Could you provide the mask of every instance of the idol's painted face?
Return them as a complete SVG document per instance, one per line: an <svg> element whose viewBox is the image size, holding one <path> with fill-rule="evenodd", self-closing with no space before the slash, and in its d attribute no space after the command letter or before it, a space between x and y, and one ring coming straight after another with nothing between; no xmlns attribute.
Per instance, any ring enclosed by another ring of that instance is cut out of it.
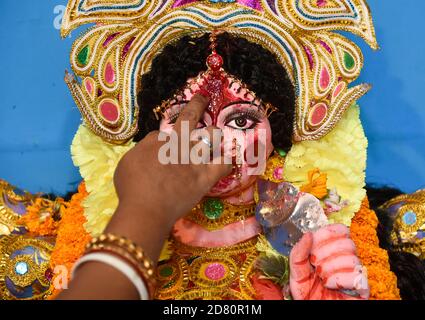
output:
<svg viewBox="0 0 425 320"><path fill-rule="evenodd" d="M201 130L208 126L215 126L219 128L223 131L223 145L235 145L235 137L237 137L238 144L244 144L240 150L246 150L240 155L241 164L235 168L233 172L228 176L220 180L210 191L207 196L214 197L226 197L236 195L251 186L256 180L258 176L250 174L255 170L249 170L258 165L247 160L248 149L258 154L258 143L262 143L267 158L273 150L273 146L271 142L271 131L270 124L266 115L265 107L261 101L241 83L230 76L227 76L226 86L222 89L222 98L219 106L209 106L204 113L202 120L198 123L197 130ZM169 132L173 129L176 120L180 112L187 104L195 94L201 91L202 84L197 78L190 78L181 93L171 100L169 108L163 115L160 125L160 131ZM262 141L258 141L260 136ZM261 130L262 134L258 135Z"/></svg>

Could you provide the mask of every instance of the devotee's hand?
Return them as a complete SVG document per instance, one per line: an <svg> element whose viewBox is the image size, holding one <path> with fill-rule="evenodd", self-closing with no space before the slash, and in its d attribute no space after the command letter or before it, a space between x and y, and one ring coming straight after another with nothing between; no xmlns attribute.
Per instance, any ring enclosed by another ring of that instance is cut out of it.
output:
<svg viewBox="0 0 425 320"><path fill-rule="evenodd" d="M322 228L313 233L306 233L294 247L291 252L290 257L290 287L293 298L297 300L331 300L368 299L369 295L369 288L367 282L367 277L356 254L356 249L353 242L349 237L349 230L345 225L339 224L333 224ZM353 294L346 294L344 290Z"/></svg>
<svg viewBox="0 0 425 320"><path fill-rule="evenodd" d="M158 153L164 142L158 141L159 132L151 132L122 158L116 170L114 180L116 189L119 199L119 205L104 233L112 233L130 239L142 248L153 261L157 261L164 242L176 220L191 210L213 186L220 178L231 173L232 165L218 164L160 164L158 157ZM62 299L137 299L139 296L133 284L120 272L108 265L96 262L90 262L82 265L78 270L78 276L73 279L68 290L64 290L58 298ZM190 132L194 131L208 103L208 99L196 94L183 110L175 124L175 130L180 138L183 121L187 121ZM204 129L211 134L213 127L208 127Z"/></svg>
<svg viewBox="0 0 425 320"><path fill-rule="evenodd" d="M141 233L149 234L152 229L166 237L177 219L189 212L215 184L221 178L229 174L232 169L232 164L162 164L159 160L159 151L165 142L158 141L159 132L155 131L150 133L122 158L116 170L114 180L116 189L119 199L119 207L107 231L123 235L123 230L130 239L137 241ZM181 142L182 127L188 124L189 132L194 132L208 104L208 99L201 95L195 95L181 112L175 124L174 128ZM164 242L152 235L151 242L157 242L155 250L150 250L151 244L142 246L151 254L152 259L156 259L159 253L158 248ZM209 140L213 141L212 130L218 128L208 127L201 130L196 130L197 135L208 130ZM130 221L130 225L122 226L124 220ZM192 146L202 141L192 142ZM181 150L180 146L176 146L177 150Z"/></svg>

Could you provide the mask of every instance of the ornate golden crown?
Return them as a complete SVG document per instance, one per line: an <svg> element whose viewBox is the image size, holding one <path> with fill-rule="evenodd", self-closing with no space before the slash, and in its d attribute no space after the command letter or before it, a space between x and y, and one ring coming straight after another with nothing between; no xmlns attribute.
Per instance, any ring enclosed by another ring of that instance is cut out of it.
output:
<svg viewBox="0 0 425 320"><path fill-rule="evenodd" d="M295 141L316 140L327 134L336 124L350 105L369 90L369 85L349 86L359 75L363 65L363 57L361 51L354 43L334 30L344 30L360 36L373 48L378 48L369 8L365 0L140 0L70 0L63 21L61 33L64 38L74 29L85 24L96 23L75 41L71 53L71 67L78 80L68 74L66 80L87 126L96 134L111 143L123 143L132 138L137 131L138 107L136 96L140 89L140 77L149 70L153 59L163 47L187 34L197 35L220 29L257 43L275 54L278 59L287 70L295 86L297 97L296 118L293 135Z"/></svg>
<svg viewBox="0 0 425 320"><path fill-rule="evenodd" d="M422 259L425 259L425 189L423 189L411 194L404 194L396 197L385 203L381 208L387 210L387 211L393 219L393 228L390 235L391 241L396 249L414 254Z"/></svg>

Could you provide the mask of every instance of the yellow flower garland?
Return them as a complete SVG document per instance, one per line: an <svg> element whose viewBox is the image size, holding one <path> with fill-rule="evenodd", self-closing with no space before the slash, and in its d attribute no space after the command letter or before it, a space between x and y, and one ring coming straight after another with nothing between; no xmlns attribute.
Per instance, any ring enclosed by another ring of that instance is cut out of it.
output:
<svg viewBox="0 0 425 320"><path fill-rule="evenodd" d="M132 141L124 145L113 145L107 143L93 133L83 125L80 125L71 145L71 151L73 162L80 169L80 173L85 182L87 191L89 194L83 203L85 216L87 220L85 227L88 232L93 236L97 236L102 233L118 205L118 200L113 182L113 175L119 161L123 155L135 145Z"/></svg>
<svg viewBox="0 0 425 320"><path fill-rule="evenodd" d="M365 183L365 177L367 142L359 116L359 106L353 105L346 112L344 116L338 124L329 134L317 141L305 141L294 144L292 148L286 157L285 162L284 179L298 187L311 183L308 179L309 173L318 168L321 172L326 174L327 180L327 188L331 189L335 188L342 199L349 201L349 204L340 211L330 216L330 222L336 222L345 224L349 226L354 215L359 209L362 201L366 193L364 189Z"/></svg>

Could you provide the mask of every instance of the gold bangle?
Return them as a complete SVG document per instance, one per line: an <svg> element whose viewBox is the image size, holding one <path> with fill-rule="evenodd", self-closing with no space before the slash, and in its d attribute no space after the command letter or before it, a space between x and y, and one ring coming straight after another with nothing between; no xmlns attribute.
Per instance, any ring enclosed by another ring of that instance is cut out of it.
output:
<svg viewBox="0 0 425 320"><path fill-rule="evenodd" d="M141 267L139 262L134 260L134 257L126 251L121 248L111 245L103 244L98 245L94 245L92 249L88 253L98 252L102 252L110 254L115 256L128 263L137 273L143 280L147 288L149 293L149 297L152 299L154 296L156 288L156 283L151 279L153 278L148 277L144 269Z"/></svg>
<svg viewBox="0 0 425 320"><path fill-rule="evenodd" d="M146 256L143 249L130 240L124 237L120 237L112 234L103 234L93 239L86 245L86 252L101 251L107 251L115 254L121 257L125 260L131 263L136 270L143 278L148 286L151 297L153 297L156 285L155 272L155 265L151 259Z"/></svg>

